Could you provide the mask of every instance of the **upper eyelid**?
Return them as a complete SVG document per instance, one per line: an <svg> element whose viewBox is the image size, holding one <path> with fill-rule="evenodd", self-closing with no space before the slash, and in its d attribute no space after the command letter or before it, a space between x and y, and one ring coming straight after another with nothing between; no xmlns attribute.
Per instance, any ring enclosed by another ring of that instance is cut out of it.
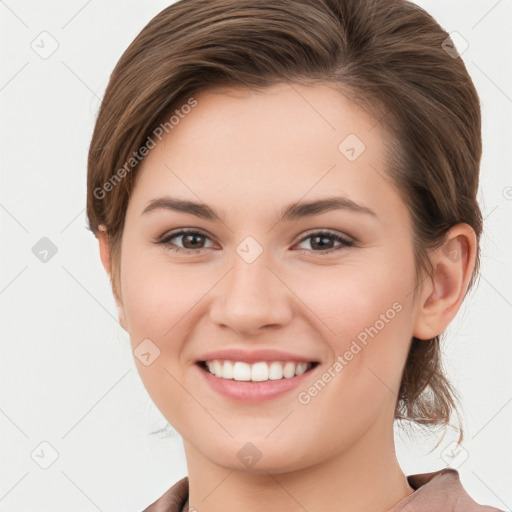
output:
<svg viewBox="0 0 512 512"><path fill-rule="evenodd" d="M299 243L300 242L309 237L315 234L326 234L335 237L339 237L344 239L350 242L356 242L351 236L329 229L316 228L318 229L309 230L299 239Z"/></svg>
<svg viewBox="0 0 512 512"><path fill-rule="evenodd" d="M162 236L158 237L157 242L161 242L174 237L187 235L188 234L197 234L202 235L212 240L214 238L206 232L198 228L180 228L178 229L164 233Z"/></svg>

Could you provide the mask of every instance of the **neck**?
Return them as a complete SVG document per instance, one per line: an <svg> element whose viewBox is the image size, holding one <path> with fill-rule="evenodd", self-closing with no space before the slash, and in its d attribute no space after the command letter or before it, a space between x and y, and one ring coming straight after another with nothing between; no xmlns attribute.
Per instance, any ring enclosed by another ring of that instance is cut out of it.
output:
<svg viewBox="0 0 512 512"><path fill-rule="evenodd" d="M390 512L400 501L413 492L396 459L392 429L383 437L373 425L376 432L368 431L347 450L305 468L284 472L277 469L262 468L257 472L243 472L218 466L207 459L192 446L184 440L189 480L189 509L204 512L274 511L303 512Z"/></svg>

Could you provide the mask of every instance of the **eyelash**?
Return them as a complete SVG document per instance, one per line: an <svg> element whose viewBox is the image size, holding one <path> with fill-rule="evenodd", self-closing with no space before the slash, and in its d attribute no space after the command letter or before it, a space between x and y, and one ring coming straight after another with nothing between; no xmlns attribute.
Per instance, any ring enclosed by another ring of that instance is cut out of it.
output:
<svg viewBox="0 0 512 512"><path fill-rule="evenodd" d="M345 247L350 247L356 244L352 241L347 239L335 233L325 230L320 230L322 231L313 232L304 237L298 242L299 244L310 238L322 236L329 237L343 244L340 246L320 251L301 249L297 250L302 254L312 252L316 254L327 254L335 252ZM207 235L199 231L193 230L181 230L181 231L170 234L155 242L156 244L165 246L169 250L180 253L194 252L199 253L208 248L201 248L196 250L192 249L186 249L178 247L170 243L171 239L186 235L200 235L209 238Z"/></svg>

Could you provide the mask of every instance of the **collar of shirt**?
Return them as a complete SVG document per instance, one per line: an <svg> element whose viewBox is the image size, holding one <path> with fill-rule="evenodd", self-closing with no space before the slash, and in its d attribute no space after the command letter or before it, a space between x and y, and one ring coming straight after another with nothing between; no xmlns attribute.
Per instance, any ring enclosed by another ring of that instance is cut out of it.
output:
<svg viewBox="0 0 512 512"><path fill-rule="evenodd" d="M387 512L504 512L499 509L479 504L475 502L462 486L458 471L452 468L445 468L439 471L410 475L406 478L414 491L402 500ZM143 512L188 512L189 505L188 501L189 493L189 486L188 477L184 477L167 490L162 496L146 508Z"/></svg>

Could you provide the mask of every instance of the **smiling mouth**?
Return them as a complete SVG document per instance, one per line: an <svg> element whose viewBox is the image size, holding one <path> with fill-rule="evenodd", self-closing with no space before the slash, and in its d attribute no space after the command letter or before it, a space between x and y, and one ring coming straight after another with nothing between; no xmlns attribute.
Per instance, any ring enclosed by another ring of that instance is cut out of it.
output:
<svg viewBox="0 0 512 512"><path fill-rule="evenodd" d="M292 378L303 374L315 368L319 363L315 362L271 361L261 361L250 364L242 361L222 360L214 359L216 360L200 361L197 363L203 370L219 378L229 380L251 382L256 382L273 381Z"/></svg>

